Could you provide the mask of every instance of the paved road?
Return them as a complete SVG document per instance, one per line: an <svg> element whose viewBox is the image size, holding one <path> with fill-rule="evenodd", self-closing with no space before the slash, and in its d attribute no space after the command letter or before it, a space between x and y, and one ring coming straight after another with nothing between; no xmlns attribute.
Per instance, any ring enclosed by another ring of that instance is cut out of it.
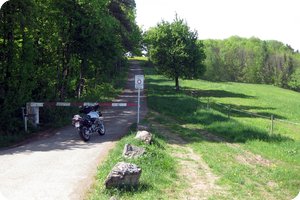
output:
<svg viewBox="0 0 300 200"><path fill-rule="evenodd" d="M0 200L4 199L13 200L25 200L30 199L42 200L47 199L52 200L75 199L82 199L85 193L90 187L94 180L97 166L120 137L126 133L130 125L136 121L136 107L129 107L125 108L108 108L103 111L104 119L107 130L106 135L102 136L94 134L88 143L81 141L79 136L75 129L71 126L63 128L55 133L52 137L31 142L16 148L0 151ZM143 71L139 68L138 62L132 61L128 78L128 82L124 91L116 101L137 102L137 93L134 89L134 75L143 74ZM146 113L146 102L142 92L142 118Z"/></svg>

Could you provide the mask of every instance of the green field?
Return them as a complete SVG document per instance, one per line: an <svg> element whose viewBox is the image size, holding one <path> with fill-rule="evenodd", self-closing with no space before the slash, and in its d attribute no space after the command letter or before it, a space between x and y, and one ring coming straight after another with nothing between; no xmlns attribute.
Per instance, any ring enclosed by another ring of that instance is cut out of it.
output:
<svg viewBox="0 0 300 200"><path fill-rule="evenodd" d="M238 199L290 199L296 196L300 189L300 126L279 122L275 119L289 120L295 122L300 122L300 94L295 92L267 85L248 84L225 82L219 83L197 80L181 80L181 92L175 92L173 81L156 74L153 68L145 68L147 86L148 106L155 111L175 119L176 123L171 120L163 120L163 116L159 120L188 141L190 146L203 157L205 161L220 178L219 184L229 189L224 199L234 196ZM271 120L260 117L255 117L248 114L237 112L231 112L228 119L228 106L232 108L256 113L265 116L275 116L274 132L270 135ZM204 130L216 135L227 143L212 141L198 134ZM247 156L249 152L254 156L253 162L247 163L239 162L236 158L240 156Z"/></svg>
<svg viewBox="0 0 300 200"><path fill-rule="evenodd" d="M134 140L135 131L132 131L118 143L105 162L98 170L97 181L94 188L87 198L92 199L108 199L112 196L122 199L175 199L198 198L197 193L206 192L199 198L210 199L292 199L297 195L300 189L300 126L276 121L276 119L298 122L300 118L299 93L266 85L245 84L239 83L216 83L199 80L181 80L181 92L174 91L174 82L156 74L154 69L144 62L146 89L149 111L148 117L142 122L151 125L151 130L154 136L154 143L150 147ZM139 165L143 169L140 186L132 190L116 189L108 190L104 189L104 181L110 170L117 162L124 160ZM138 145L142 145L148 150L144 157L134 160L126 160L121 155L124 144L129 142ZM199 174L199 182L205 183L204 177L217 177L212 186L200 188L200 192L194 193L197 188L192 188L182 172L188 174L192 169ZM251 112L268 117L272 115L275 117L273 134L270 133L271 120L231 110L229 119L228 110L229 105L233 109ZM202 162L188 158L190 149L205 162L196 169L188 168ZM166 130L174 136L182 138L185 143L174 146L174 140L165 137ZM202 166L208 166L210 175L204 176L207 171ZM190 164L190 166L180 166L181 162ZM165 128L158 128L157 124ZM182 157L176 155L186 155Z"/></svg>
<svg viewBox="0 0 300 200"><path fill-rule="evenodd" d="M132 128L128 134L119 141L114 149L109 154L104 164L99 167L94 188L91 191L86 198L93 200L106 200L113 196L122 199L134 199L138 200L143 199L157 199L159 193L160 199L168 199L167 195L161 192L170 188L175 184L177 177L175 168L176 166L176 161L170 156L169 151L166 147L166 143L156 132L152 132L153 136L153 142L150 146L145 144L138 140L134 139L136 133ZM142 170L142 175L140 179L140 185L136 188L107 189L105 189L104 183L107 176L115 164L122 161L137 164ZM137 146L143 147L146 149L146 153L143 157L136 159L127 159L122 157L122 152L125 144L131 144Z"/></svg>

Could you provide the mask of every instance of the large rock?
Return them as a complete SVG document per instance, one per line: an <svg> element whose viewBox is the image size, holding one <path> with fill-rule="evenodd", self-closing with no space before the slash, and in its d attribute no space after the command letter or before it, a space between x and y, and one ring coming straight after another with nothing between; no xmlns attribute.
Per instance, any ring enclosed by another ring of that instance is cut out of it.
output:
<svg viewBox="0 0 300 200"><path fill-rule="evenodd" d="M115 165L110 173L107 178L105 182L105 184L106 188L121 187L136 187L139 183L139 179L142 171L141 168L134 164L122 162L120 162Z"/></svg>
<svg viewBox="0 0 300 200"><path fill-rule="evenodd" d="M140 125L140 123L137 127L137 131L150 131L150 129L148 125Z"/></svg>
<svg viewBox="0 0 300 200"><path fill-rule="evenodd" d="M150 132L146 131L138 131L135 137L136 138L141 140L148 144L150 144L152 140L152 134Z"/></svg>
<svg viewBox="0 0 300 200"><path fill-rule="evenodd" d="M123 156L127 158L135 158L139 157L144 154L145 150L144 148L131 145L132 144L125 144L125 146L123 152Z"/></svg>

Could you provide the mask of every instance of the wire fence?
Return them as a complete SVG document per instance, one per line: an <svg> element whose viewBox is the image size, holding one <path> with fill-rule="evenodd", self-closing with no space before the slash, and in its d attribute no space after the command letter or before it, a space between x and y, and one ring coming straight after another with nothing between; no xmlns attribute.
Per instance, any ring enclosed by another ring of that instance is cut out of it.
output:
<svg viewBox="0 0 300 200"><path fill-rule="evenodd" d="M212 101L210 98L207 98L206 106L206 109L211 109L212 105L216 105L222 108L223 108L227 115L228 119L230 119L233 114L233 112L242 113L250 116L251 117L255 117L262 118L268 120L270 120L270 134L273 134L274 132L274 126L275 122L279 122L296 126L300 128L300 123L287 120L280 119L275 117L275 115L271 114L268 116L240 109L235 108L229 105L226 105ZM198 101L200 100L197 97Z"/></svg>

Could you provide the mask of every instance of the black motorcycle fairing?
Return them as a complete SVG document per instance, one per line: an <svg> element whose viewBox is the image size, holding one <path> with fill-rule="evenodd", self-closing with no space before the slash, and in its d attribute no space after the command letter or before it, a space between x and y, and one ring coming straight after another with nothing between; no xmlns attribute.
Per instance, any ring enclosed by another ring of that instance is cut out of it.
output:
<svg viewBox="0 0 300 200"><path fill-rule="evenodd" d="M91 119L90 121L90 117L84 117L81 122L82 122L81 125L82 126L90 127L92 124Z"/></svg>
<svg viewBox="0 0 300 200"><path fill-rule="evenodd" d="M80 110L79 112L82 113L87 114L92 111L97 111L98 110L100 106L98 105L94 105L96 106L83 106Z"/></svg>

